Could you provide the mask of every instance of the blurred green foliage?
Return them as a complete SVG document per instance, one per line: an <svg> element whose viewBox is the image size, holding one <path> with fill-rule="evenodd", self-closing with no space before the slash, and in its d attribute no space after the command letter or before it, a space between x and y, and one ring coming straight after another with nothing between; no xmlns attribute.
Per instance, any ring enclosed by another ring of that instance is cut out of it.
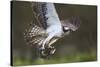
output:
<svg viewBox="0 0 100 67"><path fill-rule="evenodd" d="M14 58L14 64L13 62L14 66L27 65L34 65L47 64L52 64L65 63L79 62L85 62L92 61L96 61L97 57L96 59L96 54L92 53L91 54L89 53L78 53L78 54L70 56L57 57L47 58L49 59L38 58L34 61L33 62L31 58L30 60L28 59L21 60L20 56L19 58L17 57L18 58Z"/></svg>

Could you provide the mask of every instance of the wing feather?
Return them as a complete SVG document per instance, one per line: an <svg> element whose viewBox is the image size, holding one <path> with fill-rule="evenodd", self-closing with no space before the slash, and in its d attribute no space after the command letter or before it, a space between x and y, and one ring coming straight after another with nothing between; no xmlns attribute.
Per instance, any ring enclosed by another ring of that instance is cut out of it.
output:
<svg viewBox="0 0 100 67"><path fill-rule="evenodd" d="M45 17L47 10L46 12L47 9L46 4L48 3L42 2L32 2L32 6L33 18L37 19L36 20L36 22L35 23L39 26L45 29L47 28L47 22L46 24L47 19L46 15Z"/></svg>
<svg viewBox="0 0 100 67"><path fill-rule="evenodd" d="M42 28L41 28L38 26L34 24L32 25L34 26L31 26L27 29L25 30L24 34L24 38L27 44L32 45L38 44L39 46L39 43L43 40L44 40L47 35L46 31Z"/></svg>

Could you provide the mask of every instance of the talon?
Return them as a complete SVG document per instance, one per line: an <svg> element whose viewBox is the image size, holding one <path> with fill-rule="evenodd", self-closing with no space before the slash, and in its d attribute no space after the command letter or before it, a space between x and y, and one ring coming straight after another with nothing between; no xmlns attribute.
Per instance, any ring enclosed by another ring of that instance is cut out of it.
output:
<svg viewBox="0 0 100 67"><path fill-rule="evenodd" d="M43 48L44 47L40 47L39 51L40 49L40 52L41 57L46 57L54 54L56 50L54 46L50 46Z"/></svg>
<svg viewBox="0 0 100 67"><path fill-rule="evenodd" d="M45 51L43 51L41 52L42 56L46 56Z"/></svg>
<svg viewBox="0 0 100 67"><path fill-rule="evenodd" d="M54 55L53 54L55 53L56 49L54 49L50 51L50 54Z"/></svg>
<svg viewBox="0 0 100 67"><path fill-rule="evenodd" d="M47 56L46 51L45 49L41 48L40 47L40 52L41 56Z"/></svg>
<svg viewBox="0 0 100 67"><path fill-rule="evenodd" d="M51 46L48 47L49 51L49 55L53 55L55 53L56 49L55 47Z"/></svg>

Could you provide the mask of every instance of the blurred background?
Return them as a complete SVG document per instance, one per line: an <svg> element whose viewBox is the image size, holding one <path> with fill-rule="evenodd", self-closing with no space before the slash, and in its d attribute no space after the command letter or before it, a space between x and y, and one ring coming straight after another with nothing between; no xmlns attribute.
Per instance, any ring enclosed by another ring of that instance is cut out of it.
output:
<svg viewBox="0 0 100 67"><path fill-rule="evenodd" d="M32 7L32 3L30 2L12 1L11 4L11 21L12 29L11 27L12 32L12 36L11 53L11 65L17 66L20 65L32 65L47 64L66 63L79 62L96 61L97 59L97 6L87 5L83 5L61 4L55 3L55 6L58 13L59 17L61 20L69 18L73 16L79 16L81 20L81 24L80 28L76 31L67 36L66 36L55 43L55 48L56 46L57 50L54 55L49 58L45 59L41 58L38 56L36 48L28 45L26 43L24 40L24 38L23 34L26 28L28 28L28 24L30 24L33 20Z"/></svg>

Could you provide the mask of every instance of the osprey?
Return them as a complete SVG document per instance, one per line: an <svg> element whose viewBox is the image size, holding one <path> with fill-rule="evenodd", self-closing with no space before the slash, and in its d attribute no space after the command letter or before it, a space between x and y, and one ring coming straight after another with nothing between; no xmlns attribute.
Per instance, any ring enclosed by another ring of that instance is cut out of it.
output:
<svg viewBox="0 0 100 67"><path fill-rule="evenodd" d="M53 45L57 40L65 36L66 35L70 34L71 31L75 31L79 28L80 24L80 22L79 17L74 17L64 20L60 20L55 8L54 4L52 3L40 2L42 3L37 2L39 3L32 3L33 20L33 21L30 25L28 29L27 28L24 34L24 38L27 43L34 46L35 45L39 47L40 52L41 56L46 56L54 54L56 50Z"/></svg>

